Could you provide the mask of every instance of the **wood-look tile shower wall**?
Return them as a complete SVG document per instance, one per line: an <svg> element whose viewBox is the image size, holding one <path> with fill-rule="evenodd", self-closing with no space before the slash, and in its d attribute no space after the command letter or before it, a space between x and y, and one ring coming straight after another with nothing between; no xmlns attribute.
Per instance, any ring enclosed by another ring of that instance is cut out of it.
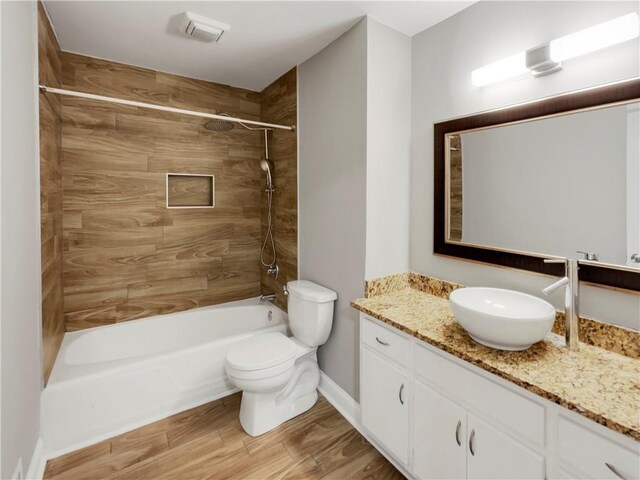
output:
<svg viewBox="0 0 640 480"><path fill-rule="evenodd" d="M61 98L50 95L39 95L40 149L41 252L42 290L42 333L43 355L43 375L46 383L49 377L64 335L65 327L63 308L62 264L63 232L62 189L62 159L60 147L61 139ZM62 72L59 46L42 4L38 3L38 70L40 83L56 87L61 85Z"/></svg>
<svg viewBox="0 0 640 480"><path fill-rule="evenodd" d="M203 127L204 119L64 97L62 142L64 190L64 306L67 331L74 330L252 297L260 294L261 192L264 179L258 165L263 153L261 134L237 127L229 132L210 132ZM196 110L229 114L257 120L261 118L259 93L71 54L63 53L63 88ZM165 176L167 172L215 174L215 209L169 210L165 206Z"/></svg>

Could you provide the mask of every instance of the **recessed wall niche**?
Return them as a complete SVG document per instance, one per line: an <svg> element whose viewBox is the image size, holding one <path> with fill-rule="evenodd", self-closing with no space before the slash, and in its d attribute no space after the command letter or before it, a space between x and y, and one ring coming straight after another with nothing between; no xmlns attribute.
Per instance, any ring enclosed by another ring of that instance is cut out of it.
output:
<svg viewBox="0 0 640 480"><path fill-rule="evenodd" d="M166 208L214 208L215 204L215 175L193 174L167 173L166 178Z"/></svg>

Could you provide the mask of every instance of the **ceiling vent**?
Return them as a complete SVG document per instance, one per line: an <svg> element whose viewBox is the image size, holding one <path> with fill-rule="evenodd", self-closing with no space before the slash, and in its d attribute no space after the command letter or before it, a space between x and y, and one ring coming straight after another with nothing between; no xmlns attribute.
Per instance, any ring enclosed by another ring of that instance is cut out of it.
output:
<svg viewBox="0 0 640 480"><path fill-rule="evenodd" d="M218 43L223 34L231 28L230 25L217 21L189 12L184 12L180 24L180 31L188 37L208 43Z"/></svg>

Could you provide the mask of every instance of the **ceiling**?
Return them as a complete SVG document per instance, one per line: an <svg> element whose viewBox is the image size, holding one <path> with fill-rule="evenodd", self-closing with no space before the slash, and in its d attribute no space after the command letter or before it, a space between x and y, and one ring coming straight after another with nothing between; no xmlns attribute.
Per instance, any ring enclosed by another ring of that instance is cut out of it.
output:
<svg viewBox="0 0 640 480"><path fill-rule="evenodd" d="M367 15L407 35L412 36L469 6L473 1L375 1L363 2L299 1L295 2L253 1L166 1L44 1L62 50L199 79L260 91L284 73L317 53ZM232 25L232 29L224 34L219 44L212 45L182 36L177 27L177 16L186 10Z"/></svg>

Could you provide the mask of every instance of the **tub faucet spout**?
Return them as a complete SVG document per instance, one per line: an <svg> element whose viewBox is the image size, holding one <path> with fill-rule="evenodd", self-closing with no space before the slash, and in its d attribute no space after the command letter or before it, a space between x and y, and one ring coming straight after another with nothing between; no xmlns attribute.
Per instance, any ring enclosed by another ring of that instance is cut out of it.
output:
<svg viewBox="0 0 640 480"><path fill-rule="evenodd" d="M274 301L276 298L277 297L276 294L269 294L265 295L261 295L260 298L260 302Z"/></svg>

